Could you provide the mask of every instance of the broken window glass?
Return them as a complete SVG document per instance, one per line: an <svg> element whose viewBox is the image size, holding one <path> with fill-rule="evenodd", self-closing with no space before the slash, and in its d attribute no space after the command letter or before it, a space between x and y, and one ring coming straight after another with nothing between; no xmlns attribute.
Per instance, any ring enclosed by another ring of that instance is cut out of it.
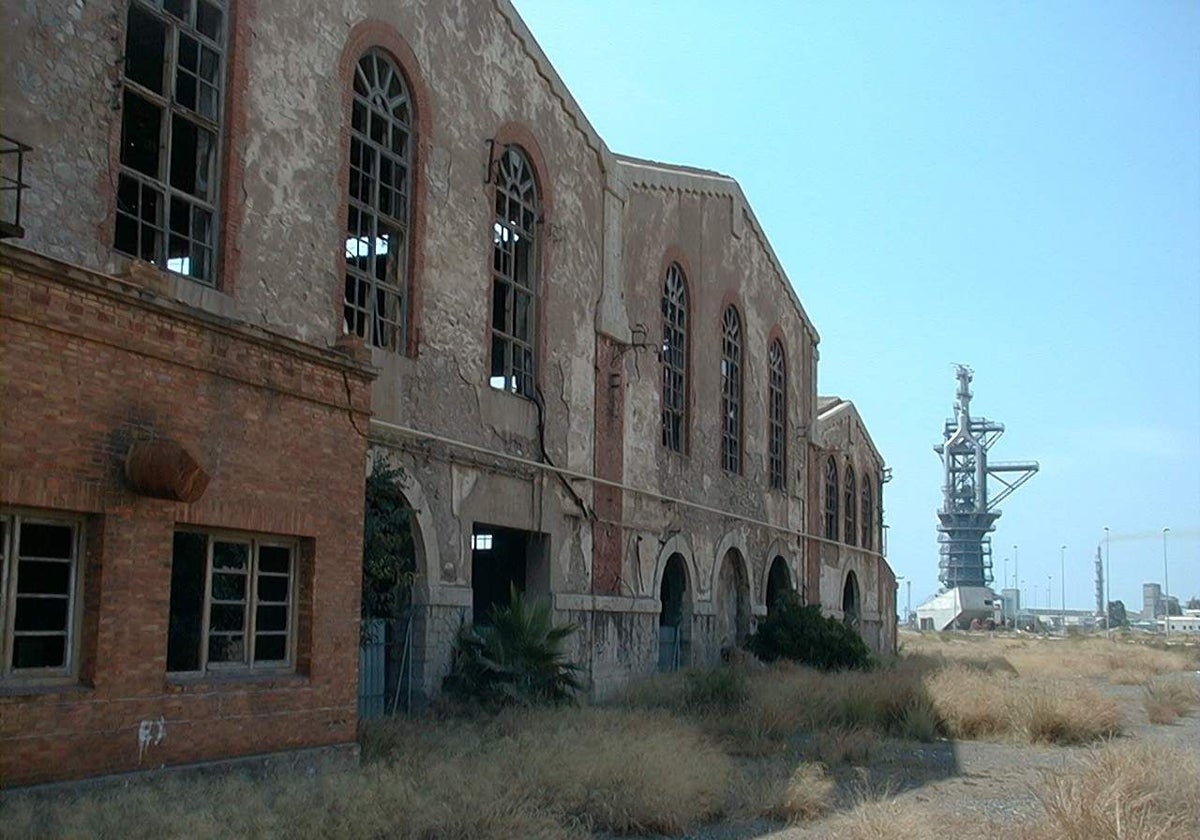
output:
<svg viewBox="0 0 1200 840"><path fill-rule="evenodd" d="M73 521L12 514L0 515L0 551L4 573L0 581L0 597L7 606L0 632L0 647L5 653L0 675L67 675L73 665L72 638L78 606L77 592L79 524Z"/></svg>
<svg viewBox="0 0 1200 840"><path fill-rule="evenodd" d="M229 539L198 532L176 532L172 564L170 615L168 638L168 672L197 672L214 668L286 665L290 662L295 546L269 543L255 539Z"/></svg>
<svg viewBox="0 0 1200 840"><path fill-rule="evenodd" d="M662 443L671 451L683 452L686 427L687 327L688 304L686 284L681 267L676 263L672 263L667 270L662 299L663 329L662 360Z"/></svg>
<svg viewBox="0 0 1200 840"><path fill-rule="evenodd" d="M536 342L536 225L540 215L538 191L532 168L523 151L514 144L505 147L496 164L494 205L496 215L492 225L493 255L492 345L489 383L494 388L525 396L534 394L534 349Z"/></svg>
<svg viewBox="0 0 1200 840"><path fill-rule="evenodd" d="M837 464L834 457L830 456L826 463L825 480L824 535L827 540L838 541L838 515L839 477Z"/></svg>
<svg viewBox="0 0 1200 840"><path fill-rule="evenodd" d="M225 4L216 0L159 0L130 0L126 22L122 127L114 249L208 284L215 284L217 236L219 147L225 56Z"/></svg>
<svg viewBox="0 0 1200 840"><path fill-rule="evenodd" d="M409 245L408 241L410 149L412 132L410 96L399 68L381 51L372 50L362 57L356 67L353 88L348 193L349 206L345 250L345 293L343 307L343 332L361 337L370 345L401 352L407 348Z"/></svg>
<svg viewBox="0 0 1200 840"><path fill-rule="evenodd" d="M772 489L783 490L786 484L786 367L784 350L781 342L776 338L770 345L768 358L769 368L769 436L769 482Z"/></svg>
<svg viewBox="0 0 1200 840"><path fill-rule="evenodd" d="M722 358L721 362L722 384L722 468L732 473L741 473L742 376L741 369L742 360L741 329L740 318L735 307L731 305L725 309L722 326Z"/></svg>

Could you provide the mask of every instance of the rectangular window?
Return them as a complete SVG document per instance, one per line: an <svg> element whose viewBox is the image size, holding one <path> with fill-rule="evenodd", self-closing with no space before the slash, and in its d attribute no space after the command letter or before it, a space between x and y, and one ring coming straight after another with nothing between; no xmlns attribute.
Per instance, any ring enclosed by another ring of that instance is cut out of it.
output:
<svg viewBox="0 0 1200 840"><path fill-rule="evenodd" d="M211 285L215 283L218 219L219 146L222 135L221 119L228 21L225 0L130 0L127 11L123 70L122 117L114 249Z"/></svg>
<svg viewBox="0 0 1200 840"><path fill-rule="evenodd" d="M31 514L2 513L0 517L0 546L3 574L0 584L0 610L3 650L2 676L71 676L76 660L74 637L78 622L81 521Z"/></svg>
<svg viewBox="0 0 1200 840"><path fill-rule="evenodd" d="M222 535L191 531L176 531L174 539L170 593L167 670L174 673L244 670L286 669L294 663L294 601L297 549L295 543L267 538Z"/></svg>

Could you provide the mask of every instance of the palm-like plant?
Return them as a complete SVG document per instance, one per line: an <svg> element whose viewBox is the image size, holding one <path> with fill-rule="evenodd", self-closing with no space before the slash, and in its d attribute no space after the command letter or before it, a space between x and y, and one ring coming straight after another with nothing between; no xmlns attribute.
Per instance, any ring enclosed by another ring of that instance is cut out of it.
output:
<svg viewBox="0 0 1200 840"><path fill-rule="evenodd" d="M454 667L445 682L446 692L459 699L477 702L489 707L512 705L526 706L569 703L583 687L580 679L581 667L567 660L562 645L579 627L574 624L555 626L549 602L539 600L527 601L514 587L510 589L510 603L506 606L494 605L488 615L489 622L460 627L455 644Z"/></svg>

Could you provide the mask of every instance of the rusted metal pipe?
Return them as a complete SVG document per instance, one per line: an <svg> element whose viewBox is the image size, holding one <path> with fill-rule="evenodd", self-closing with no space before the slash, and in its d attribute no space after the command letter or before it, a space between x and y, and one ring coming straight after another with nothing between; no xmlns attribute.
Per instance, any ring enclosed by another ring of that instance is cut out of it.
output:
<svg viewBox="0 0 1200 840"><path fill-rule="evenodd" d="M136 442L132 445L126 459L125 468L126 479L137 493L153 498L192 503L202 498L211 478L193 457L182 445L170 440Z"/></svg>

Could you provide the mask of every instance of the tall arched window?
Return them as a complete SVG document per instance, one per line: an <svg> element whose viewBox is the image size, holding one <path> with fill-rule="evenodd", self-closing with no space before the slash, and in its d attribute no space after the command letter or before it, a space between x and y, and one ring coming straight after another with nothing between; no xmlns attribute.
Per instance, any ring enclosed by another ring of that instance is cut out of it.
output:
<svg viewBox="0 0 1200 840"><path fill-rule="evenodd" d="M857 541L857 499L855 474L852 466L847 466L844 485L844 542L849 545L855 545Z"/></svg>
<svg viewBox="0 0 1200 840"><path fill-rule="evenodd" d="M344 332L362 337L369 345L402 352L407 346L409 243L411 197L411 169L414 126L411 97L406 83L396 64L380 50L370 50L358 62L354 77L350 141L348 217L345 245L346 270L344 308Z"/></svg>
<svg viewBox="0 0 1200 840"><path fill-rule="evenodd" d="M667 270L662 297L663 330L662 351L662 441L664 446L676 452L683 452L685 447L687 386L687 330L688 298L686 282L681 267L676 263L672 263Z"/></svg>
<svg viewBox="0 0 1200 840"><path fill-rule="evenodd" d="M837 463L834 457L830 456L826 461L825 478L824 535L826 539L837 541L839 532L838 510L839 498L839 479Z"/></svg>
<svg viewBox="0 0 1200 840"><path fill-rule="evenodd" d="M741 473L742 386L742 351L740 318L735 307L731 305L725 309L722 326L722 357L721 361L722 391L722 465L725 470L734 473Z"/></svg>
<svg viewBox="0 0 1200 840"><path fill-rule="evenodd" d="M769 462L769 482L772 489L783 490L786 485L786 363L784 351L781 341L776 338L770 345L768 358L769 364L769 416L768 420Z"/></svg>
<svg viewBox="0 0 1200 840"><path fill-rule="evenodd" d="M496 164L494 205L495 215L492 229L493 251L492 344L489 382L493 388L531 397L534 393L534 366L537 322L536 307L537 250L536 233L540 217L539 194L533 169L524 151L518 146L510 144L504 148Z"/></svg>
<svg viewBox="0 0 1200 840"><path fill-rule="evenodd" d="M867 549L873 549L873 533L875 519L873 509L873 497L869 475L864 477L861 498L861 545Z"/></svg>

